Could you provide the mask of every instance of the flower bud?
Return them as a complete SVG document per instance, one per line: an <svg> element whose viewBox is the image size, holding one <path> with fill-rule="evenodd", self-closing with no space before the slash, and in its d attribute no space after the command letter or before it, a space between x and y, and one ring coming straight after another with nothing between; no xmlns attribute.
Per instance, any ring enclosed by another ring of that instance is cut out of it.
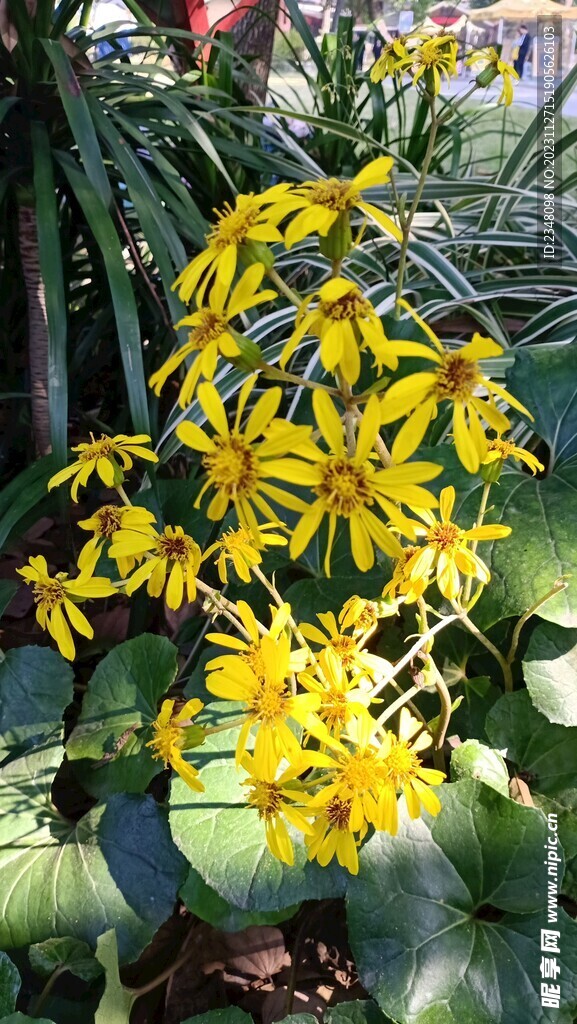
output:
<svg viewBox="0 0 577 1024"><path fill-rule="evenodd" d="M193 724L193 725L183 727L182 732L183 740L181 745L184 750L192 749L203 744L205 741L205 729L201 726Z"/></svg>
<svg viewBox="0 0 577 1024"><path fill-rule="evenodd" d="M261 349L258 344L251 339L229 327L229 331L237 345L240 351L238 355L229 357L228 361L239 370L251 373L258 369L261 365L263 358L263 354Z"/></svg>
<svg viewBox="0 0 577 1024"><path fill-rule="evenodd" d="M352 233L349 212L345 210L339 213L338 217L329 230L326 236L319 236L319 245L320 251L324 256L333 261L342 259L348 254L352 247Z"/></svg>
<svg viewBox="0 0 577 1024"><path fill-rule="evenodd" d="M476 83L479 87L484 88L490 85L499 75L499 71L494 63L489 63L479 74L476 78Z"/></svg>
<svg viewBox="0 0 577 1024"><path fill-rule="evenodd" d="M239 248L239 253L242 263L247 267L259 263L265 266L265 271L269 271L273 268L275 260L274 256L267 243L251 239L247 239Z"/></svg>
<svg viewBox="0 0 577 1024"><path fill-rule="evenodd" d="M501 474L505 459L498 458L485 464L482 464L480 468L480 474L483 480L487 483L494 483L498 481Z"/></svg>

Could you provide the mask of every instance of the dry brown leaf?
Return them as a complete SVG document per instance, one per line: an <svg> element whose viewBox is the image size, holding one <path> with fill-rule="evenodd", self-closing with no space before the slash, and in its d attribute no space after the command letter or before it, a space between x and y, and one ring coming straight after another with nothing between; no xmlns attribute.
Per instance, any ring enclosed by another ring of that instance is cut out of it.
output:
<svg viewBox="0 0 577 1024"><path fill-rule="evenodd" d="M277 1021L281 1021L287 1014L287 986L282 986L267 995L263 1001L261 1013L262 1017L262 1024L272 1024ZM312 1014L322 1023L327 1007L327 1002L315 992L295 991L291 1010L291 1014L304 1013Z"/></svg>
<svg viewBox="0 0 577 1024"><path fill-rule="evenodd" d="M516 774L514 777L510 779L509 788L510 797L515 801L525 806L535 807L529 787L525 781Z"/></svg>
<svg viewBox="0 0 577 1024"><path fill-rule="evenodd" d="M270 926L252 926L238 933L228 933L225 937L228 953L226 963L227 973L239 973L249 977L265 980L269 979L291 963L290 955L286 951L284 937L280 929Z"/></svg>

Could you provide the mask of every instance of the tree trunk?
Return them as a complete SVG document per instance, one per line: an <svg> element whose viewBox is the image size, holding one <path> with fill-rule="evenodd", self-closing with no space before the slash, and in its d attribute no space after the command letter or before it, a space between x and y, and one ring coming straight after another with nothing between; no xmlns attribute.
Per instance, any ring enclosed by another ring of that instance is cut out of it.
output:
<svg viewBox="0 0 577 1024"><path fill-rule="evenodd" d="M248 90L249 96L260 104L266 103L267 85L270 70L278 12L279 0L257 0L256 4L247 11L234 27L233 38L236 51L245 58L255 58L252 63L253 69L260 82L249 85Z"/></svg>
<svg viewBox="0 0 577 1024"><path fill-rule="evenodd" d="M28 340L32 422L36 449L39 456L49 454L51 450L50 427L50 415L48 397L48 330L45 295L45 288L40 269L36 211L33 206L19 203L18 210L19 240L20 252L28 306Z"/></svg>

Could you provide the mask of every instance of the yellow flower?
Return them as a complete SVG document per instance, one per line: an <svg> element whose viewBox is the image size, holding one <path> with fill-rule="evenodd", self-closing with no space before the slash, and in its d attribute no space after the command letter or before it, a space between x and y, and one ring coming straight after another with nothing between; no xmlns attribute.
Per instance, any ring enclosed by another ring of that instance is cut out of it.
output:
<svg viewBox="0 0 577 1024"><path fill-rule="evenodd" d="M259 398L247 420L244 431L240 431L240 422L245 405L253 389L256 377L250 377L241 388L233 429L229 429L226 410L216 388L208 381L198 387L198 400L207 418L217 433L212 439L197 425L187 421L177 427L177 435L184 444L203 453L202 464L206 472L206 481L194 505L198 508L207 489L212 487L216 491L206 511L210 520L221 520L233 502L240 524L258 538L260 530L253 505L270 521L279 522L266 498L296 511L302 511L305 506L302 500L268 483L268 478L275 476L276 458L297 446L308 438L311 428L274 420L282 395L281 387L270 388ZM264 433L265 439L255 444L256 439Z"/></svg>
<svg viewBox="0 0 577 1024"><path fill-rule="evenodd" d="M411 579L407 572L407 565L422 549L412 545L403 547L401 556L396 560L392 578L385 586L381 595L395 600L402 598L406 604L411 604L418 600L425 591L430 581L429 574L424 574L417 579Z"/></svg>
<svg viewBox="0 0 577 1024"><path fill-rule="evenodd" d="M479 556L468 548L468 542L500 539L509 536L511 528L502 524L483 525L465 531L450 520L455 500L455 490L451 485L442 490L440 498L440 521L428 510L419 510L419 515L426 524L426 529L416 528L424 535L425 546L416 550L406 563L405 574L413 583L429 576L435 569L437 585L442 595L451 600L457 597L461 586L459 573L478 579L485 585L490 579L489 569Z"/></svg>
<svg viewBox="0 0 577 1024"><path fill-rule="evenodd" d="M259 526L259 536L255 537L251 531L241 526L236 530L232 528L224 533L221 538L209 547L203 555L203 561L219 550L219 554L216 563L221 582L226 585L228 581L227 568L227 561L231 561L237 574L242 581L248 583L252 580L250 571L254 566L262 563L261 551L270 546L283 546L289 543L287 539L275 533L267 532L274 528L274 523L266 523Z"/></svg>
<svg viewBox="0 0 577 1024"><path fill-rule="evenodd" d="M338 520L348 520L353 559L362 572L370 570L374 563L374 545L394 557L399 557L401 548L398 540L371 508L376 505L403 532L414 539L414 528L394 502L435 507L438 501L425 489L415 485L435 478L442 468L429 462L418 462L386 469L376 469L369 460L379 428L379 399L373 395L366 404L358 433L356 452L352 456L347 454L340 417L327 392L316 390L313 395L313 405L318 426L330 450L328 454L312 443L308 448L305 457L313 462L309 465L301 459L285 458L275 462L274 474L282 480L312 488L316 499L306 509L295 529L290 544L290 556L295 559L303 552L325 517L329 518L328 542L324 565L325 574L330 576L330 559Z"/></svg>
<svg viewBox="0 0 577 1024"><path fill-rule="evenodd" d="M264 823L266 842L271 853L279 860L291 866L294 864L294 848L284 818L299 831L307 835L312 834L312 828L299 807L295 806L294 801L306 802L308 798L298 787L296 780L303 770L303 765L289 766L277 777L277 769L271 773L264 772L246 751L241 758L241 765L248 773L248 777L241 785L249 787L247 794L247 805L256 809L259 817Z"/></svg>
<svg viewBox="0 0 577 1024"><path fill-rule="evenodd" d="M391 341L397 355L424 358L435 364L433 369L412 374L392 384L382 400L382 423L391 423L403 416L409 416L396 436L391 452L394 462L404 462L416 449L422 440L431 420L436 417L438 404L446 399L453 403L453 431L456 449L461 462L469 472L476 473L487 452L487 441L480 417L485 419L492 428L498 431L510 428L510 423L506 416L495 407L495 396L503 399L526 416L533 418L523 405L499 385L487 379L481 371L478 360L501 355L503 348L490 338L483 338L476 332L471 341L456 352L446 352L438 338L431 329L404 300L399 300L435 345L434 349L415 341ZM480 387L488 392L488 400L484 400L476 395Z"/></svg>
<svg viewBox="0 0 577 1024"><path fill-rule="evenodd" d="M440 92L442 81L441 74L445 77L449 85L451 76L457 75L457 67L456 60L458 48L458 44L453 35L448 35L428 40L419 45L405 56L400 57L395 64L395 71L403 72L410 71L413 77L413 84L417 83L421 77L425 76L426 91L436 96Z"/></svg>
<svg viewBox="0 0 577 1024"><path fill-rule="evenodd" d="M357 849L367 832L367 825L363 822L359 831L357 840L350 827L352 800L334 795L324 807L316 811L312 835L304 837L309 860L316 859L321 866L327 866L336 854L339 864L354 875L358 874L359 866Z"/></svg>
<svg viewBox="0 0 577 1024"><path fill-rule="evenodd" d="M543 472L545 468L543 464L530 452L522 448L517 446L512 442L499 437L488 440L487 451L485 458L483 460L482 465L493 465L498 462L501 468L507 458L512 457L518 462L520 461L526 464L534 476L537 471Z"/></svg>
<svg viewBox="0 0 577 1024"><path fill-rule="evenodd" d="M290 641L284 634L275 639L271 636L263 636L259 642L264 675L258 675L248 663L240 657L227 659L226 667L209 675L205 683L209 692L222 699L242 702L247 717L240 731L236 752L237 765L244 754L251 728L256 727L254 761L258 772L264 777L275 773L282 756L294 765L300 764L302 753L299 743L288 724L290 718L316 737L325 737L326 729L315 713L320 706L320 695L308 693L293 695L286 681L290 671Z"/></svg>
<svg viewBox="0 0 577 1024"><path fill-rule="evenodd" d="M350 723L352 719L360 715L370 702L370 696L358 686L358 675L349 680L342 661L335 652L331 646L321 651L318 657L318 669L315 675L313 669L299 674L298 681L308 692L320 694L321 703L317 713L333 737L339 741L342 732Z"/></svg>
<svg viewBox="0 0 577 1024"><path fill-rule="evenodd" d="M145 434L130 436L121 434L113 437L103 434L97 441L91 433L92 442L72 447L72 452L80 452L77 460L51 477L48 483L48 491L75 476L71 489L72 500L76 502L79 485L85 486L95 468L105 487L111 487L123 481L123 470L131 470L133 463L131 456L136 456L152 462L158 462L158 456L147 448L142 447L142 443L149 443L151 439Z"/></svg>
<svg viewBox="0 0 577 1024"><path fill-rule="evenodd" d="M187 600L192 603L196 597L196 578L201 562L201 550L197 543L183 531L182 526L166 526L163 532L159 533L151 528L146 533L131 529L122 529L115 534L108 554L113 558L127 558L148 555L144 562L126 582L126 593L130 596L147 580L147 593L153 597L158 597L162 594L168 573L168 582L166 586L166 602L169 608L177 610L183 602L185 583Z"/></svg>
<svg viewBox="0 0 577 1024"><path fill-rule="evenodd" d="M201 711L204 706L200 700L192 698L177 713L173 714L175 700L164 700L157 718L151 725L155 736L145 745L152 748L152 758L163 760L165 768L169 766L177 773L190 788L197 792L203 792L205 787L198 777L198 771L183 758L182 751L193 739L193 746L203 743L203 730L199 727L194 727L194 735L190 738L190 720Z"/></svg>
<svg viewBox="0 0 577 1024"><path fill-rule="evenodd" d="M367 600L356 595L352 595L345 603L338 617L339 624L343 630L353 626L353 637L364 633L365 640L373 633L377 626L380 615L382 611L376 602Z"/></svg>
<svg viewBox="0 0 577 1024"><path fill-rule="evenodd" d="M276 640L283 634L291 612L291 606L286 602L279 608L271 608L271 626L267 629L258 622L250 606L244 600L238 600L237 605L240 620L244 629L245 639L221 632L207 634L206 639L216 645L234 650L236 655L220 655L208 662L206 667L208 671L234 671L239 658L248 665L260 680L264 680L266 671L261 648L261 640L265 636ZM310 653L305 649L290 651L288 669L289 673L298 673L305 669Z"/></svg>
<svg viewBox="0 0 577 1024"><path fill-rule="evenodd" d="M93 577L87 572L82 573L74 580L69 579L67 573L57 573L55 577L50 577L46 560L43 556L34 556L29 559L29 565L16 570L33 589L33 595L36 606L36 618L42 629L47 630L56 642L62 655L72 661L75 656L75 647L70 629L64 613L68 616L69 622L76 631L89 639L93 638L94 630L75 602L92 598L113 596L118 592L105 577Z"/></svg>
<svg viewBox="0 0 577 1024"><path fill-rule="evenodd" d="M388 675L391 668L388 662L375 655L363 650L363 646L370 637L370 633L359 635L356 639L345 633L340 632L335 615L331 612L317 613L317 617L326 631L326 635L317 627L307 623L301 623L299 627L304 637L308 640L332 651L345 670L351 674L357 682L369 680L377 681Z"/></svg>
<svg viewBox="0 0 577 1024"><path fill-rule="evenodd" d="M388 76L393 77L397 72L397 63L399 59L407 57L409 53L407 45L412 38L421 38L423 37L404 36L402 35L385 44L380 55L370 69L370 78L373 83L377 83L383 80Z"/></svg>
<svg viewBox="0 0 577 1024"><path fill-rule="evenodd" d="M290 210L284 210L282 214L301 208L286 229L285 244L287 250L310 234L317 234L325 238L340 216L346 218L354 207L371 217L387 233L391 235L398 241L402 241L402 233L393 220L377 207L363 199L362 192L366 189L387 183L393 163L392 157L383 156L371 161L350 182L333 178L310 181L292 190Z"/></svg>
<svg viewBox="0 0 577 1024"><path fill-rule="evenodd" d="M360 353L368 348L374 356L373 366L377 366L380 375L383 365L394 371L398 364L397 357L384 332L383 326L370 301L363 297L361 290L357 285L340 277L327 281L315 295L309 296L301 306L297 316L296 328L281 354L280 365L283 369L305 334L315 334L321 339L320 356L323 367L332 374L338 369L349 384L355 384L360 374L361 364ZM312 310L307 311L308 306L318 295L318 305Z"/></svg>
<svg viewBox="0 0 577 1024"><path fill-rule="evenodd" d="M200 376L213 380L219 354L228 360L240 355L240 349L229 323L241 313L259 304L274 299L278 293L270 289L258 292L264 273L264 265L255 263L245 271L227 301L227 291L218 280L210 291L208 303L176 324L176 329L187 325L191 328L187 344L178 349L149 380L149 385L158 396L168 377L189 356L195 353L195 359L187 372L179 393L179 404L183 409L191 402Z"/></svg>
<svg viewBox="0 0 577 1024"><path fill-rule="evenodd" d="M93 572L107 540L111 541L118 530L134 529L142 533L155 534L154 528L150 525L156 521L154 515L145 508L134 506L126 506L104 505L89 518L78 522L79 527L85 530L92 531L93 535L82 548L77 561L78 566L81 571ZM121 577L125 578L135 565L135 558L130 556L126 558L118 558L117 563Z"/></svg>
<svg viewBox="0 0 577 1024"><path fill-rule="evenodd" d="M503 79L503 85L497 103L503 102L506 106L511 105L514 97L514 91L512 79L518 80L519 76L514 67L500 59L500 55L494 47L490 46L482 49L472 51L464 62L466 66L471 66L480 61L484 61L484 67L477 79L477 84L484 86L489 84L501 75Z"/></svg>
<svg viewBox="0 0 577 1024"><path fill-rule="evenodd" d="M177 279L172 287L178 289L179 297L187 303L198 288L197 303L202 303L204 294L209 283L214 276L224 292L228 291L235 274L239 257L245 254L250 256L250 250L254 243L266 243L282 241L282 236L276 226L285 214L284 209L271 207L281 201L290 188L288 184L276 184L259 195L237 195L234 208L226 202L222 211L215 210L217 221L206 238L207 248L193 259ZM249 262L261 262L252 258Z"/></svg>
<svg viewBox="0 0 577 1024"><path fill-rule="evenodd" d="M423 768L418 753L429 747L432 742L431 736L406 708L402 708L400 713L399 736L389 731L383 739L381 750L382 758L380 769L384 779L384 784L379 797L377 823L377 828L396 834L398 830L397 791L403 791L410 817L414 820L420 816L422 804L431 815L436 816L442 808L439 799L429 788L443 782L446 774L436 769Z"/></svg>

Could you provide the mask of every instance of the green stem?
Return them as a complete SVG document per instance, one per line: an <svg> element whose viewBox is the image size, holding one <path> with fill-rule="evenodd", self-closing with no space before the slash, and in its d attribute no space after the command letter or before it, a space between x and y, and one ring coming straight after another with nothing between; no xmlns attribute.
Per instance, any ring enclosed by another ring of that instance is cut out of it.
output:
<svg viewBox="0 0 577 1024"><path fill-rule="evenodd" d="M464 610L460 612L459 617L464 624L486 649L490 651L498 662L502 670L506 692L512 692L513 688L513 679L510 665L501 653L495 646L475 625L469 618Z"/></svg>
<svg viewBox="0 0 577 1024"><path fill-rule="evenodd" d="M206 736L215 734L226 731L226 730L242 726L246 720L247 715L245 715L215 726L204 729L204 733Z"/></svg>
<svg viewBox="0 0 577 1024"><path fill-rule="evenodd" d="M126 494L122 485L119 484L114 486L116 490L124 504L129 507L132 507L132 503Z"/></svg>
<svg viewBox="0 0 577 1024"><path fill-rule="evenodd" d="M35 1000L28 1012L31 1017L38 1017L46 1001L59 977L68 970L68 966L64 964L60 964L48 978L43 988Z"/></svg>
<svg viewBox="0 0 577 1024"><path fill-rule="evenodd" d="M515 658L522 628L532 615L549 600L567 588L568 584L562 577L555 582L551 590L541 598L536 601L523 615L519 620L514 629L510 648L506 659L510 666Z"/></svg>
<svg viewBox="0 0 577 1024"><path fill-rule="evenodd" d="M303 378L295 374L282 370L263 361L260 362L258 367L267 378L285 381L296 385L325 391L334 397L339 397L340 393L337 389L321 383Z"/></svg>
<svg viewBox="0 0 577 1024"><path fill-rule="evenodd" d="M476 528L482 525L488 502L491 486L491 482L485 482L483 489L479 511L475 525ZM466 580L463 592L462 604L467 607L469 602L473 580L473 576L469 576ZM471 553L475 555L478 545L478 540L474 540L471 547Z"/></svg>
<svg viewBox="0 0 577 1024"><path fill-rule="evenodd" d="M296 292L288 286L273 267L267 271L268 276L271 281L290 301L294 305L299 308L302 302L302 300Z"/></svg>

